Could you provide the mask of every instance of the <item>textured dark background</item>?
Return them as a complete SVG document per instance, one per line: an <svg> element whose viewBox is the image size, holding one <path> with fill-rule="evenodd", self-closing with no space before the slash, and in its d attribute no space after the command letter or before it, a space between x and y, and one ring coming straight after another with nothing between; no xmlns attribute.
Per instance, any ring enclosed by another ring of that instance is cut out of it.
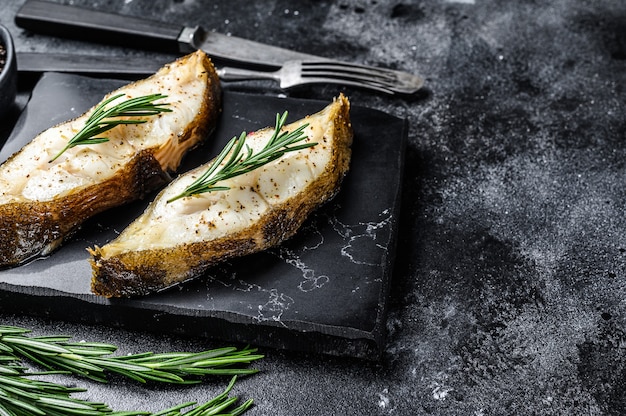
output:
<svg viewBox="0 0 626 416"><path fill-rule="evenodd" d="M91 2L75 0L73 4L90 4L102 10L188 24L328 56L406 69L427 76L427 89L416 97L394 98L346 89L353 102L410 119L399 249L391 294L387 347L381 361L376 363L264 349L268 357L257 364L262 373L238 382L236 393L257 403L250 415L348 414L363 415L500 415L519 414L618 415L626 413L626 279L625 158L626 2L620 0L587 2L572 0L502 2L494 0L368 1L363 0L293 1L108 0ZM34 328L37 333L70 333L81 339L110 341L119 344L123 353L145 350L198 349L213 345L205 341L139 333L4 314L2 322ZM105 387L84 382L94 396L120 409L141 408L155 410L181 401L208 399L223 387L223 379L192 388L146 387L123 381ZM3 1L0 19L14 34L17 50L140 55L148 53L39 36L16 29L12 18L22 1ZM296 92L292 96L328 99L340 90L323 85ZM275 94L279 91L264 85L258 93ZM256 85L237 87L254 91Z"/></svg>

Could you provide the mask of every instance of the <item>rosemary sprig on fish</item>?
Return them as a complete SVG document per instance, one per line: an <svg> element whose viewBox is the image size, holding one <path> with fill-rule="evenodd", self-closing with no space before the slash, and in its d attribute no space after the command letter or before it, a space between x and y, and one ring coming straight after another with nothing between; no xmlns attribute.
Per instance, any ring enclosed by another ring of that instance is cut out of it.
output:
<svg viewBox="0 0 626 416"><path fill-rule="evenodd" d="M78 145L87 145L108 142L110 138L99 136L99 135L119 125L138 124L146 123L147 119L130 118L119 118L122 117L142 117L158 115L163 112L170 112L169 103L160 103L156 104L155 101L166 98L167 96L159 93L131 98L107 108L106 106L124 95L121 93L108 98L98 105L86 121L84 127L73 137L67 142L69 143L48 162L51 163L61 156L65 151Z"/></svg>
<svg viewBox="0 0 626 416"><path fill-rule="evenodd" d="M250 147L245 144L247 136L246 132L242 132L239 137L233 137L227 144L205 172L201 175L181 193L167 200L168 203L186 197L208 192L221 191L231 189L227 186L214 186L219 182L250 172L279 158L288 152L293 152L314 146L318 143L306 143L296 144L308 138L303 132L309 124L304 124L292 131L281 131L286 121L288 113L286 110L282 115L277 114L274 131L270 139L261 150L255 153ZM230 153L231 157L222 165L222 163ZM245 145L246 151L243 151Z"/></svg>

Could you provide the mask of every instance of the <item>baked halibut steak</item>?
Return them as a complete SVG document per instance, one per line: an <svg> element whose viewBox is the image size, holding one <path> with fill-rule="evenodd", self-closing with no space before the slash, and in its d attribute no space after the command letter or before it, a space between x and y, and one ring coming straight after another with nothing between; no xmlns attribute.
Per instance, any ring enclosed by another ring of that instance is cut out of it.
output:
<svg viewBox="0 0 626 416"><path fill-rule="evenodd" d="M281 130L290 132L307 123L304 133L307 137L302 143L316 143L316 145L285 154L276 160L243 175L218 182L215 186L226 186L228 190L203 193L167 202L178 195L207 170L209 163L180 176L166 187L147 208L145 212L132 223L114 240L103 246L90 249L93 272L92 292L107 297L126 297L148 294L200 276L211 266L230 258L251 254L276 245L292 236L311 212L334 196L349 168L353 134L350 119L348 99L342 95L321 111L285 126ZM274 129L268 128L249 134L245 143L256 152L267 143Z"/></svg>
<svg viewBox="0 0 626 416"><path fill-rule="evenodd" d="M104 143L74 146L55 160L50 162L82 127L96 106L77 118L60 124L42 132L0 166L0 267L14 266L33 258L47 255L57 247L88 218L107 209L139 198L170 181L169 172L177 169L184 153L206 137L215 126L221 110L221 92L218 78L210 59L202 52L195 52L167 65L148 78L128 84L107 95L102 101L117 94L124 94L110 105L130 98L160 93L168 96L156 103L170 103L167 107L172 111L139 118L147 122L140 124L119 125L100 135L111 139Z"/></svg>

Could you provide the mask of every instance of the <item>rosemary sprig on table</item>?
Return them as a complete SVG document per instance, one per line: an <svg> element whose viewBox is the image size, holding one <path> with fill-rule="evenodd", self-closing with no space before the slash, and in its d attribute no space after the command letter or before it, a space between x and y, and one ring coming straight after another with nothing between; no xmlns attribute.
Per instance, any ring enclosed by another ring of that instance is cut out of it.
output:
<svg viewBox="0 0 626 416"><path fill-rule="evenodd" d="M68 142L66 146L48 162L52 162L67 150L78 145L83 145L103 143L110 140L105 137L95 137L119 125L126 124L139 124L144 123L148 120L142 119L121 119L118 117L141 117L157 115L163 112L171 112L172 110L166 107L169 103L163 103L155 104L156 100L166 98L167 96L159 93L132 98L116 104L107 109L106 106L125 94L120 93L109 98L98 105L94 110L87 120L83 128L73 137Z"/></svg>
<svg viewBox="0 0 626 416"><path fill-rule="evenodd" d="M318 143L309 143L295 144L308 138L303 132L309 124L304 124L291 132L287 131L281 132L286 120L288 113L284 112L282 116L277 113L274 131L269 141L260 151L254 153L252 149L245 144L247 134L243 131L240 136L232 138L212 162L208 169L181 193L167 200L168 203L186 197L208 192L227 190L227 186L215 186L218 182L250 172L281 157L286 153L296 151L316 145ZM231 154L223 165L220 164ZM242 150L246 145L246 152Z"/></svg>
<svg viewBox="0 0 626 416"><path fill-rule="evenodd" d="M29 337L25 335L30 331L18 327L0 326L0 351L11 351L14 355L27 358L50 370L64 370L96 381L107 382L106 372L116 373L140 382L153 381L181 384L198 383L197 377L209 375L243 375L256 373L256 369L241 367L263 357L255 353L257 349L247 348L239 350L233 347L220 348L196 353L183 352L156 354L151 352L118 356L111 355L118 347L103 343L71 342L68 336L47 336Z"/></svg>
<svg viewBox="0 0 626 416"><path fill-rule="evenodd" d="M208 375L233 375L229 385L223 393L206 403L197 406L195 402L185 403L152 415L183 416L201 416L226 412L239 416L253 404L251 399L236 407L237 398L227 397L238 375L255 373L255 369L244 368L240 366L262 358L254 349L247 348L240 350L233 348L224 348L195 353L178 352L161 354L145 353L120 356L109 356L117 349L113 345L101 343L71 342L68 336L27 336L28 330L11 326L0 326L0 416L40 415L79 415L90 416L113 415L119 416L148 415L152 413L139 411L123 412L113 412L105 403L91 402L71 397L72 393L86 390L30 378L52 374L74 374L101 382L107 382L107 373L116 373L141 382L152 381L181 384L198 383L200 377ZM27 358L44 367L47 371L31 372L19 363L22 358Z"/></svg>
<svg viewBox="0 0 626 416"><path fill-rule="evenodd" d="M76 387L69 387L59 384L32 378L30 376L40 376L47 373L31 373L25 368L15 363L4 364L0 363L0 415L7 416L63 416L70 415L93 416L206 416L218 414L241 415L252 406L254 400L250 399L237 406L238 398L228 396L236 381L235 375L224 391L206 403L188 402L154 413L143 411L114 411L105 403L90 401L72 397L73 393L83 392L87 389ZM0 361L10 361L11 356L0 356Z"/></svg>

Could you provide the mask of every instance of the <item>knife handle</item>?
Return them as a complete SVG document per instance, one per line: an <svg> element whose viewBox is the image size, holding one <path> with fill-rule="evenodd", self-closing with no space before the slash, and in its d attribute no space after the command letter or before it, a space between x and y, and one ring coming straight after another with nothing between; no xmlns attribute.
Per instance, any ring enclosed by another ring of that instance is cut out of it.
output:
<svg viewBox="0 0 626 416"><path fill-rule="evenodd" d="M156 50L163 52L180 53L183 49L179 39L185 27L177 25L99 11L93 9L83 8L38 0L27 0L17 13L15 19L16 24L21 27L39 33L102 43L114 43L119 45Z"/></svg>

